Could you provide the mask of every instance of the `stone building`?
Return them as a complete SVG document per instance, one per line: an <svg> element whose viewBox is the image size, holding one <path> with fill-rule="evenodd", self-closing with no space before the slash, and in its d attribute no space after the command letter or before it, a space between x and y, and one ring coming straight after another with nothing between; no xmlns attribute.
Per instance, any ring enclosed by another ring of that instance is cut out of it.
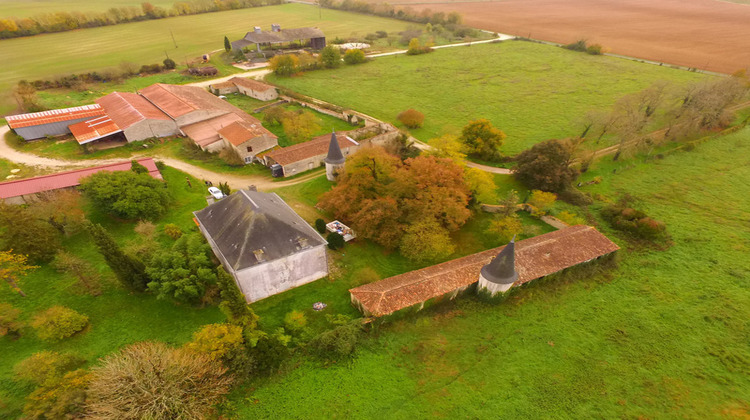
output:
<svg viewBox="0 0 750 420"><path fill-rule="evenodd" d="M298 215L276 194L245 190L241 190L194 213L201 231L226 270L234 277L247 302L253 302L329 275L326 250L327 241Z"/></svg>
<svg viewBox="0 0 750 420"><path fill-rule="evenodd" d="M96 100L99 105L105 110L107 115L122 131L128 142L140 141L152 138L160 138L179 134L179 128L175 121L141 95L125 92L114 92Z"/></svg>
<svg viewBox="0 0 750 420"><path fill-rule="evenodd" d="M492 249L350 289L351 303L367 316L378 317L389 315L407 308L421 309L426 302L454 298L479 281L478 291L487 290L494 294L596 259L616 252L620 248L591 226L577 225Z"/></svg>
<svg viewBox="0 0 750 420"><path fill-rule="evenodd" d="M357 151L360 145L358 142L349 137L348 132L339 132L338 135L334 132L333 134L321 136L307 142L301 143L271 151L263 155L263 161L265 165L269 167L274 164L278 164L282 166L285 177L292 176L305 171L320 167L324 162L328 154L330 143L335 138L343 158Z"/></svg>
<svg viewBox="0 0 750 420"><path fill-rule="evenodd" d="M335 132L333 132L330 141L326 158L324 159L326 170L326 176L329 181L335 181L339 172L343 169L345 162L345 158L338 143Z"/></svg>
<svg viewBox="0 0 750 420"><path fill-rule="evenodd" d="M209 90L217 95L225 95L234 93L238 93L264 101L270 101L278 98L278 93L275 87L253 79L238 77L233 77L225 82L209 85Z"/></svg>
<svg viewBox="0 0 750 420"><path fill-rule="evenodd" d="M231 43L232 49L239 50L254 45L256 50L260 52L262 46L268 46L286 44L297 42L301 43L308 42L312 49L320 50L326 46L326 39L323 31L316 27L295 28L289 29L283 29L277 24L271 24L271 31L264 31L258 26L254 27L253 32L247 32L245 36L241 39Z"/></svg>
<svg viewBox="0 0 750 420"><path fill-rule="evenodd" d="M239 121L231 124L223 128L218 131L220 137L224 140L226 147L231 147L246 164L252 163L258 153L268 150L278 145L277 137L261 127L257 124L251 124L244 121Z"/></svg>

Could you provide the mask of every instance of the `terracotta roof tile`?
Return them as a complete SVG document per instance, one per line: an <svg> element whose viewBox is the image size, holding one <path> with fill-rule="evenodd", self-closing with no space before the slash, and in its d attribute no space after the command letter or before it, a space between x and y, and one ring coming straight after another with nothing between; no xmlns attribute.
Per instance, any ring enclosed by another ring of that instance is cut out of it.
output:
<svg viewBox="0 0 750 420"><path fill-rule="evenodd" d="M103 116L71 125L68 127L71 132L79 144L84 144L118 132L122 132L119 126L108 116Z"/></svg>
<svg viewBox="0 0 750 420"><path fill-rule="evenodd" d="M57 122L67 121L84 118L101 116L106 114L99 104L88 105L70 108L52 110L39 112L6 116L5 118L9 126L13 129L39 125Z"/></svg>
<svg viewBox="0 0 750 420"><path fill-rule="evenodd" d="M257 91L262 92L275 89L275 87L259 81L253 79L247 78L238 77L234 77L229 79L227 83L232 83L238 85Z"/></svg>
<svg viewBox="0 0 750 420"><path fill-rule="evenodd" d="M81 179L93 174L104 170L109 171L126 171L131 169L132 161L123 161L123 162L100 166L75 170L31 178L0 183L0 198L4 199L8 198L71 187L79 185ZM158 179L163 179L152 158L144 158L136 160L147 168L151 176Z"/></svg>
<svg viewBox="0 0 750 420"><path fill-rule="evenodd" d="M310 158L315 156L319 156L323 157L327 155L331 134L327 134L322 136L317 137L312 140L276 150L264 155L271 158L276 162L283 166ZM348 132L338 132L337 137L338 143L341 149L357 146L359 144L345 134Z"/></svg>
<svg viewBox="0 0 750 420"><path fill-rule="evenodd" d="M355 288L350 290L351 295L357 299L368 312L375 316L382 316L445 294L478 281L481 268L494 258L504 247L499 247L418 270L413 271ZM591 226L577 225L517 242L515 246L516 269L519 275L516 285L528 282L616 251L620 248Z"/></svg>
<svg viewBox="0 0 750 420"><path fill-rule="evenodd" d="M240 117L232 113L228 113L214 118L181 127L181 130L197 144L202 147L207 146L221 140L219 135L219 131L228 126L236 122L243 121Z"/></svg>
<svg viewBox="0 0 750 420"><path fill-rule="evenodd" d="M264 135L268 135L273 138L278 138L260 125L260 123L252 124L245 121L239 121L230 124L219 130L218 133L233 145L238 146L250 139Z"/></svg>

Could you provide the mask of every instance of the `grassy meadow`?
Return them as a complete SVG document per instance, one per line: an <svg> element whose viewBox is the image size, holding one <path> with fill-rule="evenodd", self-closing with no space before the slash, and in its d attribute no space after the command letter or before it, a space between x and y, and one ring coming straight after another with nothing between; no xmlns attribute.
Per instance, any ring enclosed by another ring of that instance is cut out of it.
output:
<svg viewBox="0 0 750 420"><path fill-rule="evenodd" d="M68 12L103 12L113 7L126 7L130 6L138 8L140 11L142 2L133 0L52 0L0 0L0 18L15 17L21 18L41 14L51 13L63 11ZM175 2L171 0L154 0L149 2L155 6L170 8Z"/></svg>
<svg viewBox="0 0 750 420"><path fill-rule="evenodd" d="M680 85L700 80L704 75L605 56L593 56L574 52L551 46L526 42L507 41L499 44L486 44L436 50L429 54L414 56L399 55L382 57L363 65L347 66L334 70L315 71L291 78L268 76L275 83L307 95L360 111L386 121L397 122L396 115L410 107L425 114L424 127L411 131L415 137L425 141L447 132L458 132L472 119L486 118L508 135L503 150L510 154L517 153L538 142L552 138L565 138L580 134L579 122L589 110L607 109L620 97L643 89L660 80Z"/></svg>
<svg viewBox="0 0 750 420"><path fill-rule="evenodd" d="M322 29L328 38L347 37L357 34L361 36L379 30L390 32L402 31L408 26L406 22L339 11L317 8L301 4L282 5L220 12L139 22L0 41L0 49L6 62L13 64L0 67L0 115L12 111L15 105L10 96L10 88L21 79L32 80L66 74L99 70L117 66L124 61L140 64L161 63L167 54L178 63L223 48L223 37L227 36L232 40L239 39L255 25L269 30L271 23L279 23L284 28L316 26ZM169 31L175 36L176 48Z"/></svg>

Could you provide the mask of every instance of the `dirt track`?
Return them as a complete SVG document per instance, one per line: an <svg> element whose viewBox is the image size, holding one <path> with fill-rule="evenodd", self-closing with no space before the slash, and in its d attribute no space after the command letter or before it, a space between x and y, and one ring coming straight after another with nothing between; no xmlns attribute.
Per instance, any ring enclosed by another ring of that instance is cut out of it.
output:
<svg viewBox="0 0 750 420"><path fill-rule="evenodd" d="M408 6L416 10L428 9L445 12L456 11L462 14L466 24L483 29L561 43L568 43L583 39L603 45L608 52L650 60L724 73L730 73L750 66L750 5L732 3L713 0L515 0L472 2L446 2L426 3L422 0L398 1L398 4L415 3Z"/></svg>

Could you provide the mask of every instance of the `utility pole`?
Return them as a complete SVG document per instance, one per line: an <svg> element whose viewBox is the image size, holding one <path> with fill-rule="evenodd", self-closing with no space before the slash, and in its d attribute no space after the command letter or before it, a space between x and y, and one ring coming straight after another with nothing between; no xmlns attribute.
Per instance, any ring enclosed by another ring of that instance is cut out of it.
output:
<svg viewBox="0 0 750 420"><path fill-rule="evenodd" d="M174 44L175 48L178 48L178 46L174 37L172 30L170 28L170 34Z"/></svg>

